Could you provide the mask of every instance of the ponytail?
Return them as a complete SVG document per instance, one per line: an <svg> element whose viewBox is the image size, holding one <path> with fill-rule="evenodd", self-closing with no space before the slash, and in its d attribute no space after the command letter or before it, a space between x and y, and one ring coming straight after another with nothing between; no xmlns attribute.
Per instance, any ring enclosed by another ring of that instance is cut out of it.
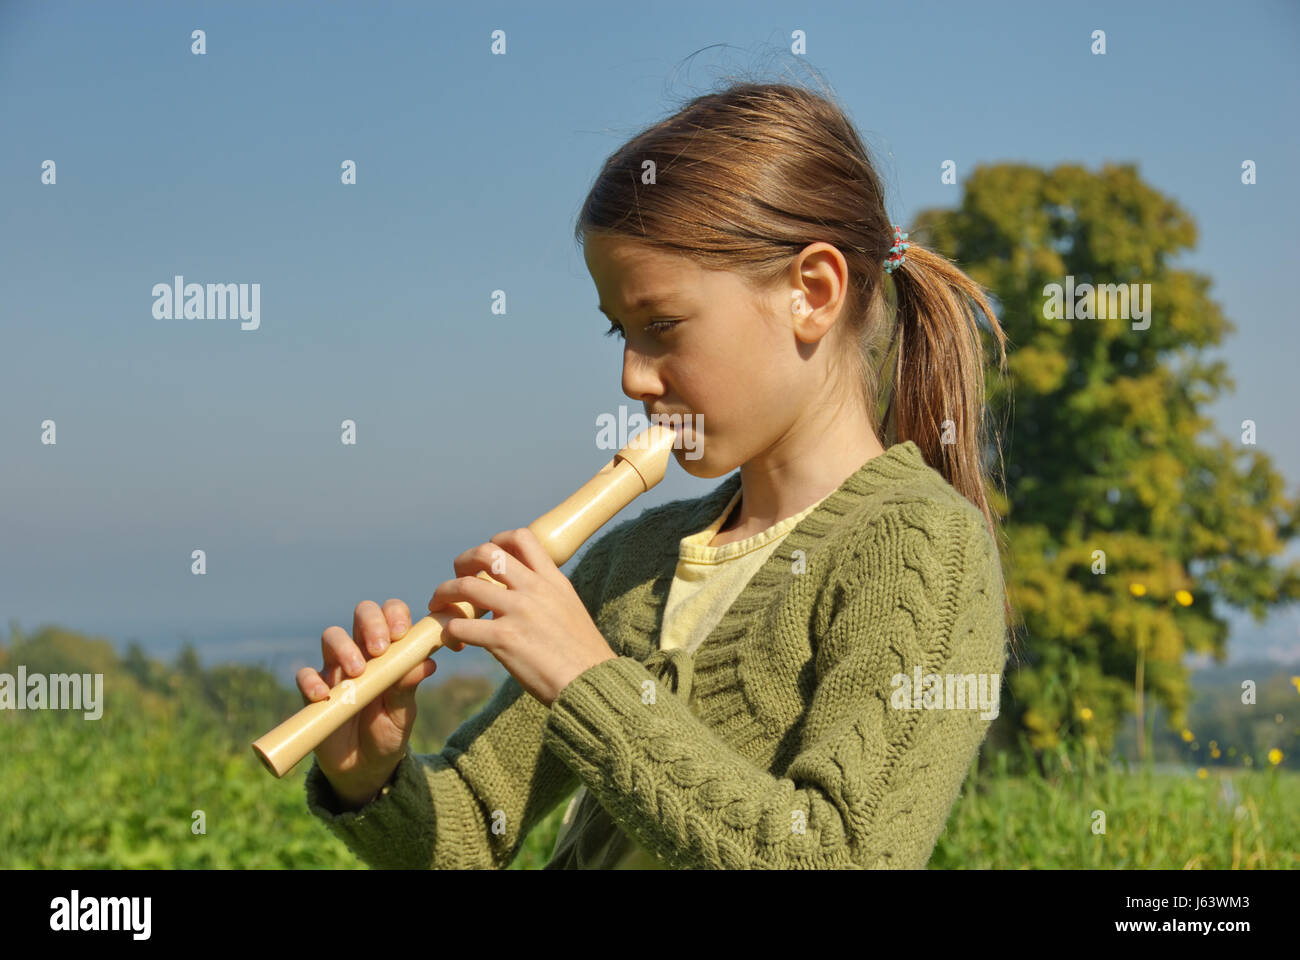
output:
<svg viewBox="0 0 1300 960"><path fill-rule="evenodd" d="M895 442L914 441L928 463L982 512L995 539L997 530L987 496L984 462L986 444L991 444L1000 459L996 436L986 437L983 334L973 306L980 309L998 349L1000 371L1005 370L1006 337L981 287L944 257L912 242L902 263L892 270L897 320L884 359L893 358L892 385L882 424Z"/></svg>

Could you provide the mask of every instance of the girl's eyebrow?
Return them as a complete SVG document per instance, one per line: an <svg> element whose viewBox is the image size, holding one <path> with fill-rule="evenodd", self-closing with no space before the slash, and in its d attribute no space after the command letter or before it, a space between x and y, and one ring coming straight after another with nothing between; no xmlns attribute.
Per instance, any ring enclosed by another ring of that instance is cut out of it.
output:
<svg viewBox="0 0 1300 960"><path fill-rule="evenodd" d="M641 309L647 306L662 306L669 302L670 297L663 295L649 295L640 298L634 302L632 308L633 312ZM611 313L602 305L598 304L598 310L606 315L610 320L615 319Z"/></svg>

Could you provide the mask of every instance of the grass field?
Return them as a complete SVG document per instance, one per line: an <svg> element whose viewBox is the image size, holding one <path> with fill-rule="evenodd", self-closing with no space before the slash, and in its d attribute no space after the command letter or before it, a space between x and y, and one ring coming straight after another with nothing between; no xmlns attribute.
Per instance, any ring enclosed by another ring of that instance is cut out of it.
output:
<svg viewBox="0 0 1300 960"><path fill-rule="evenodd" d="M102 670L106 674L104 711L98 720L56 710L0 710L0 868L364 868L305 806L306 760L281 781L269 776L248 745L302 702L260 671L241 668L166 668L151 662L118 661L106 645L89 645L70 634L54 634L17 651L24 660L0 656L0 672L24 661L29 671ZM1129 770L1102 761L1078 743L1045 754L1027 776L1010 773L1008 755L988 747L972 769L929 864L932 869L993 868L1175 868L1286 869L1300 867L1300 775L1283 767ZM433 752L442 741L429 730L449 730L480 706L482 690L456 688L449 683L421 716L426 726L414 740L416 752ZM548 861L566 802L562 802L528 835L512 869L538 869Z"/></svg>
<svg viewBox="0 0 1300 960"><path fill-rule="evenodd" d="M303 786L306 763L282 780L271 778L248 750L218 745L209 731L181 716L166 725L150 725L144 713L108 715L94 723L49 711L6 714L0 715L0 868L359 868L363 865L306 810ZM1285 770L1217 771L1205 777L1097 768L1012 777L989 764L971 774L932 857L931 868L1294 868L1300 865L1300 776ZM512 868L537 869L548 860L565 804L561 803L529 836ZM203 811L206 833L193 833L194 812ZM1095 811L1105 812L1105 833L1094 833Z"/></svg>

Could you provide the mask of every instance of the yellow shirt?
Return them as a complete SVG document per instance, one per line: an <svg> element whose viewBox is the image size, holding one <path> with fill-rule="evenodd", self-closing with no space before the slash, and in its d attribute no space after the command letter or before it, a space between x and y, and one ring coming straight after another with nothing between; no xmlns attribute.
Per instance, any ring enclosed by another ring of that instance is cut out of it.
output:
<svg viewBox="0 0 1300 960"><path fill-rule="evenodd" d="M742 491L738 490L718 517L705 529L680 540L679 559L664 610L659 645L661 649L683 648L692 655L718 624L752 577L776 548L781 539L820 504L821 499L800 512L746 539L717 546L709 545L741 499ZM615 869L663 869L661 861L618 830L593 863ZM579 788L566 810L556 841L556 850L573 822L574 812L587 792L584 786Z"/></svg>

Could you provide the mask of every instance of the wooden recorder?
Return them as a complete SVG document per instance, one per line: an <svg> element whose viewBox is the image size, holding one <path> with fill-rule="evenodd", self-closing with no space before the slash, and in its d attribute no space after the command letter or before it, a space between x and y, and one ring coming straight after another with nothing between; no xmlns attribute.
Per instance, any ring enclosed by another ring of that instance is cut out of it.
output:
<svg viewBox="0 0 1300 960"><path fill-rule="evenodd" d="M270 773L282 777L326 738L443 645L442 634L445 623L458 616L478 618L489 612L461 601L416 622L381 654L368 660L361 676L345 679L331 689L328 699L312 702L251 745ZM631 440L613 459L564 502L528 525L557 566L564 564L586 540L638 496L662 481L677 434L671 427L655 424ZM477 576L499 586L504 586L483 571Z"/></svg>

